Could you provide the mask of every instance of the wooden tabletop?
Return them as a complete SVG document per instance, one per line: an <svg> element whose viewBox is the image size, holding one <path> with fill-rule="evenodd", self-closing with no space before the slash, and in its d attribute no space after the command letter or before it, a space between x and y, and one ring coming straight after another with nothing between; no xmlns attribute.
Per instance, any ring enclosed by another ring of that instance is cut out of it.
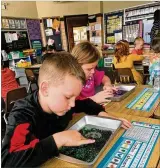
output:
<svg viewBox="0 0 160 168"><path fill-rule="evenodd" d="M32 65L26 68L28 68L35 69L40 68L42 64L34 64L36 65Z"/></svg>
<svg viewBox="0 0 160 168"><path fill-rule="evenodd" d="M159 104L155 111L154 112L154 118L160 119L160 102Z"/></svg>
<svg viewBox="0 0 160 168"><path fill-rule="evenodd" d="M54 159L51 159L44 164L43 163L42 167L53 168L53 167L58 168L72 168L85 167L81 165L72 164L68 162L63 161L56 158L52 158ZM120 114L115 114L115 116L120 117L126 118L127 119L131 121L148 122L146 123L155 124L160 124L160 121L156 119L140 117L136 116L122 114L118 113ZM159 138L156 145L155 146L148 163L147 167L156 167L158 163L160 155L160 149L159 151L160 142L160 138ZM97 167L100 162L105 156L106 154L111 148L122 134L124 131L125 130L121 128L113 138L113 139L108 145L104 151L100 156L96 162L93 167ZM71 123L71 125L78 120L83 116L85 115L83 114L82 114L78 116L75 116Z"/></svg>
<svg viewBox="0 0 160 168"><path fill-rule="evenodd" d="M143 89L146 88L151 87L147 85L143 85L139 86L136 86L135 91L128 96L128 97L123 100L119 102L111 102L105 106L105 110L109 113L115 113L113 114L120 113L126 114L139 116L144 117L149 117L153 116L154 112L156 109L159 103L159 100L157 100L157 101L149 112L145 111L135 110L127 108L125 107L137 96L138 96Z"/></svg>

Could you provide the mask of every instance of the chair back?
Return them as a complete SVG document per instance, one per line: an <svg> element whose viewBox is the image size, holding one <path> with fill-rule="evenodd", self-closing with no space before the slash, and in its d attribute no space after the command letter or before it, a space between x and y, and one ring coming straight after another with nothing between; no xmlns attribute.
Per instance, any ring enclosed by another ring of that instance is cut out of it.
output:
<svg viewBox="0 0 160 168"><path fill-rule="evenodd" d="M133 76L132 72L130 68L118 68L117 71L118 78L117 81L118 82L123 84L136 83Z"/></svg>
<svg viewBox="0 0 160 168"><path fill-rule="evenodd" d="M21 99L27 96L27 91L25 87L20 87L22 88L19 88L12 90L7 93L6 100L6 112L10 112L11 111L16 100Z"/></svg>
<svg viewBox="0 0 160 168"><path fill-rule="evenodd" d="M31 69L27 69L27 67L25 70L26 76L29 82L36 83L37 82L36 77Z"/></svg>

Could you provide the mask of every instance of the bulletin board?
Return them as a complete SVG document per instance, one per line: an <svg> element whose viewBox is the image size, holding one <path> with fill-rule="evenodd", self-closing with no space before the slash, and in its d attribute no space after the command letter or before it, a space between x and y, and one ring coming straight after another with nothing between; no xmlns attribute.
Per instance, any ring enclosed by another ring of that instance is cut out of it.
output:
<svg viewBox="0 0 160 168"><path fill-rule="evenodd" d="M7 48L5 47L9 48L10 51L16 51L28 49L30 48L29 40L28 36L27 31L1 31L1 49L4 50ZM16 37L17 35L17 40L15 36L15 39L11 37L15 34L17 34ZM6 38L9 38L7 41Z"/></svg>
<svg viewBox="0 0 160 168"><path fill-rule="evenodd" d="M35 49L41 49L42 47L42 40L40 26L40 20L38 19L26 19L27 27L29 36L31 43L32 48Z"/></svg>
<svg viewBox="0 0 160 168"><path fill-rule="evenodd" d="M105 43L109 44L113 44L119 41L120 40L122 40L122 32L123 18L124 12L122 11L117 11L119 12L115 12L104 14L104 18L105 30Z"/></svg>
<svg viewBox="0 0 160 168"><path fill-rule="evenodd" d="M21 18L17 18L3 17L1 20L1 24L2 28L1 33L1 46L2 50L6 50L4 49L9 48L10 51L19 51L27 49L31 48L30 47L30 43L28 34L27 30L26 19Z"/></svg>
<svg viewBox="0 0 160 168"><path fill-rule="evenodd" d="M89 28L89 36L90 42L98 46L100 45L101 47L102 41L102 34L101 36L102 32L102 24L100 19L98 22L97 18L99 17L100 18L102 17L98 15L98 14L96 15L92 15L88 16Z"/></svg>
<svg viewBox="0 0 160 168"><path fill-rule="evenodd" d="M49 17L47 18L43 18L42 21L43 19L43 24L46 38L46 42L48 42L49 39L55 40L54 41L56 49L57 50L62 50L61 32L60 29L60 17Z"/></svg>
<svg viewBox="0 0 160 168"><path fill-rule="evenodd" d="M138 20L140 21L135 21L127 22L126 25L123 26L123 39L128 41L130 44L133 44L136 37L143 37L143 29L142 31L143 27L143 23L142 20Z"/></svg>

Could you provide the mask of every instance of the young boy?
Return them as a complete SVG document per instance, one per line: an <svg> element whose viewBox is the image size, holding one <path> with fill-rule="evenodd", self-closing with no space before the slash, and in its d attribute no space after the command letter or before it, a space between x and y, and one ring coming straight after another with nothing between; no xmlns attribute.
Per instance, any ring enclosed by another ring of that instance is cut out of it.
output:
<svg viewBox="0 0 160 168"><path fill-rule="evenodd" d="M40 68L38 86L39 84L39 90L28 96L27 97L16 102L11 113L9 114L5 137L4 138L2 146L2 167L31 167L38 166L54 156L58 155L58 149L64 146L78 146L84 144L94 143L95 141L92 139L85 139L78 131L74 130L68 130L64 131L72 117L73 112L85 112L90 115L109 116L104 111L103 107L96 103L90 99L80 100L75 100L80 93L82 89L85 80L85 76L80 66L76 60L69 53L63 52L64 53L58 52L60 53L54 53L52 57L47 57ZM128 129L131 125L128 121L121 119L123 122L123 127Z"/></svg>
<svg viewBox="0 0 160 168"><path fill-rule="evenodd" d="M134 43L135 47L132 51L132 54L143 55L143 50L144 42L143 38L139 37L135 38L135 39Z"/></svg>

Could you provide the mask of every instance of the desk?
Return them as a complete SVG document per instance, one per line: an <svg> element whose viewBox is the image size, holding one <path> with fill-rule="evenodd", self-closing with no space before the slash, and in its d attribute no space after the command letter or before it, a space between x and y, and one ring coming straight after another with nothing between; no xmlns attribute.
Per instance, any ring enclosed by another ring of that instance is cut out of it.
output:
<svg viewBox="0 0 160 168"><path fill-rule="evenodd" d="M42 64L34 64L36 65L32 65L28 67L25 68L32 69L39 69L40 68Z"/></svg>
<svg viewBox="0 0 160 168"><path fill-rule="evenodd" d="M73 164L60 160L56 158L52 158L54 159L51 159L44 164L43 163L42 167L51 168L55 167L58 168L78 168L83 166L81 165L77 165ZM159 148L160 144L160 137L156 144L152 154L148 163L147 167L156 167L158 163L160 154ZM156 119L146 118L135 116L127 115L123 114L123 115L119 113L120 114L116 114L117 117L123 117L131 121L133 120L134 121L146 122L152 124L160 124L160 121ZM106 154L111 148L117 140L122 134L124 131L125 130L121 128L110 143L109 143L107 147L104 151L100 156L94 166L95 167L97 167L99 163L104 157ZM74 116L74 119L72 120L72 124L83 116L85 115L83 114L82 114L78 116Z"/></svg>
<svg viewBox="0 0 160 168"><path fill-rule="evenodd" d="M160 103L154 112L154 116L155 118L160 119Z"/></svg>
<svg viewBox="0 0 160 168"><path fill-rule="evenodd" d="M144 117L151 117L153 115L156 108L159 102L159 101L156 102L153 107L150 112L144 111L134 110L126 108L127 104L129 104L143 89L147 87L151 87L147 85L141 85L136 87L134 92L129 95L128 97L123 100L119 102L110 102L110 103L106 105L105 110L109 113L114 113L112 114L121 113L126 114L139 116Z"/></svg>

